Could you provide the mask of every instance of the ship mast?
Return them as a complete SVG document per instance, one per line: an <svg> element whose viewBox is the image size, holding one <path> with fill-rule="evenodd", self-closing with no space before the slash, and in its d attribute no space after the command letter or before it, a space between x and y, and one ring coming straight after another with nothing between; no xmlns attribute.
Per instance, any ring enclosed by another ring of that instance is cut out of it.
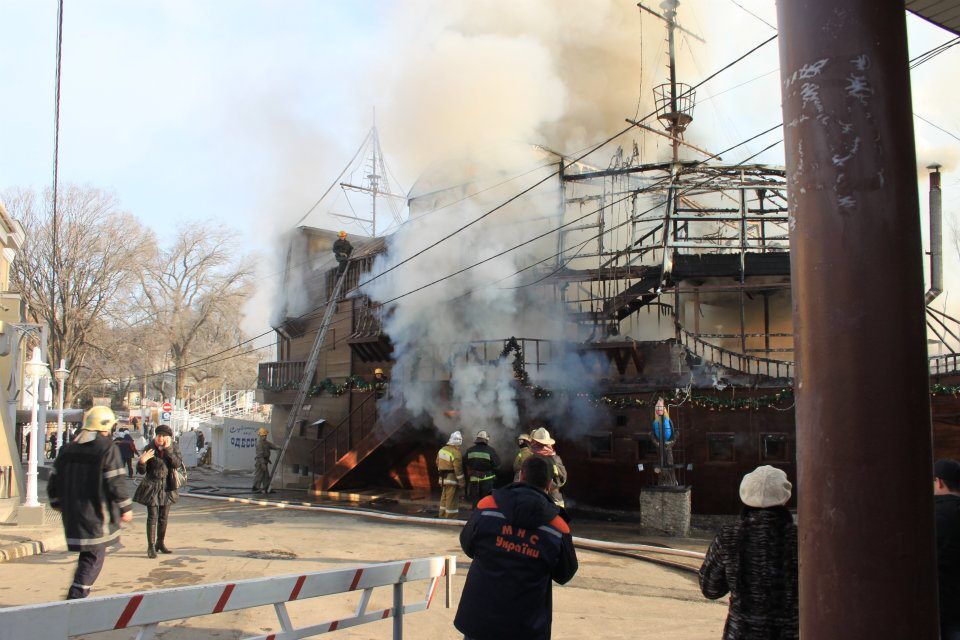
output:
<svg viewBox="0 0 960 640"><path fill-rule="evenodd" d="M369 195L371 199L370 217L357 215L353 210L354 215L331 213L335 217L360 223L362 227L369 228L370 237L376 237L378 231L383 232L393 224L398 224L402 222L398 212L393 210L388 204L392 219L385 225L380 225L378 229L378 198L391 198L405 201L407 197L392 192L381 146L374 112L372 126L366 138L365 160L363 180L356 184L349 182L338 182L344 191L355 191Z"/></svg>
<svg viewBox="0 0 960 640"><path fill-rule="evenodd" d="M666 23L669 59L668 65L669 82L653 88L658 118L668 133L672 143L672 161L675 165L679 160L679 149L683 141L684 132L693 119L692 112L695 100L695 93L689 85L677 82L676 59L676 32L679 31L703 43L703 38L678 24L676 18L679 0L663 0L660 4L663 13L658 12L638 2L640 9L655 16Z"/></svg>

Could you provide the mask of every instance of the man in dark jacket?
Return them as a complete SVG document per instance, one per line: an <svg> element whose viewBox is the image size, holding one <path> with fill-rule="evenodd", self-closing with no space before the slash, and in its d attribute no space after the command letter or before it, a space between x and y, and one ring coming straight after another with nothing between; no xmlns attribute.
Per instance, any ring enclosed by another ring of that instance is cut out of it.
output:
<svg viewBox="0 0 960 640"><path fill-rule="evenodd" d="M467 450L464 456L464 464L466 468L467 482L466 493L468 500L474 503L492 493L496 476L496 471L499 467L501 462L496 450L489 445L489 434L482 429L475 438L475 445Z"/></svg>
<svg viewBox="0 0 960 640"><path fill-rule="evenodd" d="M136 446L131 435L128 430L122 430L114 441L120 452L122 460L127 469L128 477L133 478L134 467L133 460L138 454Z"/></svg>
<svg viewBox="0 0 960 640"><path fill-rule="evenodd" d="M55 462L47 487L51 507L61 512L68 550L80 552L73 582L68 592L67 599L86 598L103 566L107 546L118 544L120 535L120 523L132 521L132 501L128 496L123 477L125 470L118 448L113 445L109 435L117 421L109 407L95 406L85 414L82 430L74 441L64 446Z"/></svg>
<svg viewBox="0 0 960 640"><path fill-rule="evenodd" d="M939 588L939 600L941 635L941 640L960 640L960 461L947 459L937 461L934 467L934 490Z"/></svg>
<svg viewBox="0 0 960 640"><path fill-rule="evenodd" d="M455 627L470 640L550 640L552 619L552 580L565 585L576 573L578 564L566 515L547 495L551 482L552 470L548 461L541 456L532 456L525 461L521 471L521 481L507 486L482 499L460 534L461 547L472 560L455 619Z"/></svg>

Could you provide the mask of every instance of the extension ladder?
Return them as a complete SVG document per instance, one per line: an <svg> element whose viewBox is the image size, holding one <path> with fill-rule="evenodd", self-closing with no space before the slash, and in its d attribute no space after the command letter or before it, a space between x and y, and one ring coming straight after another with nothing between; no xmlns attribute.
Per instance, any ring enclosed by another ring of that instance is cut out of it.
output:
<svg viewBox="0 0 960 640"><path fill-rule="evenodd" d="M336 309L337 303L349 269L345 267L338 279L332 295L329 301L321 324L308 359L305 364L303 375L297 395L288 415L285 439L271 472L267 488L269 490L292 438L298 417L309 394L317 367L319 357L328 329L331 324Z"/></svg>

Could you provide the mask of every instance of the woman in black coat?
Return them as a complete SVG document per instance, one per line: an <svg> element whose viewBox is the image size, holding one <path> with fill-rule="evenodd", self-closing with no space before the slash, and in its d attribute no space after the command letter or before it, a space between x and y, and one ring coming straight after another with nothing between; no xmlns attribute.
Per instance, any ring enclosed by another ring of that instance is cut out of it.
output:
<svg viewBox="0 0 960 640"><path fill-rule="evenodd" d="M166 425L161 425L156 428L154 439L145 448L138 461L137 468L138 473L144 476L134 495L135 501L146 506L148 511L147 526L148 558L156 558L158 552L168 554L172 552L164 543L170 506L178 499L175 483L174 471L182 465L181 455L173 440L172 429Z"/></svg>
<svg viewBox="0 0 960 640"><path fill-rule="evenodd" d="M797 528L786 505L791 496L792 486L784 472L771 466L762 466L744 477L740 487L740 496L745 506L740 522L723 527L709 549L699 573L701 591L707 598L716 599L730 593L730 602L727 620L722 636L723 640L795 640L799 639L798 557Z"/></svg>

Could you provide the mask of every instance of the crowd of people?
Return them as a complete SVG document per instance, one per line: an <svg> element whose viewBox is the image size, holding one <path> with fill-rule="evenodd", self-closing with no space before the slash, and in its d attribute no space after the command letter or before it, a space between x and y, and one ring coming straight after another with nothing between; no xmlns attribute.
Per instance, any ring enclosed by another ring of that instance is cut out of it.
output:
<svg viewBox="0 0 960 640"><path fill-rule="evenodd" d="M459 514L459 491L463 491L467 500L475 507L479 501L493 492L497 470L502 463L497 452L489 443L490 439L488 431L482 430L476 433L473 446L462 453L463 437L461 431L453 431L446 444L438 451L436 462L441 488L441 495L438 510L439 518L457 518ZM567 483L567 472L560 457L554 450L555 441L546 429L541 427L533 430L530 434L521 434L517 440L518 450L513 459L514 481L519 480L523 464L528 457L536 455L547 460L551 469L550 495L555 504L563 508L564 502L560 489Z"/></svg>
<svg viewBox="0 0 960 640"><path fill-rule="evenodd" d="M436 457L443 491L440 517L457 517L457 490L465 489L474 509L460 534L461 549L472 559L454 623L467 640L520 639L549 639L552 621L552 581L563 585L575 576L578 566L569 519L560 490L568 478L548 430L539 428L518 438L514 481L500 489L493 486L501 461L486 431L479 431L463 456L461 432L454 432ZM131 522L133 501L146 506L147 557L172 553L166 542L170 509L177 501L184 464L170 426L159 424L142 452L137 451L127 430L121 430L116 441L110 440L118 421L110 408L97 406L87 411L80 431L59 451L47 485L50 507L61 512L68 549L79 553L67 599L87 597L102 568L108 547L119 543L121 523ZM738 490L743 506L739 520L722 528L710 545L698 574L702 595L713 600L729 595L729 609L722 636L723 640L786 640L799 638L798 528L788 507L793 488L783 470L765 464L744 476ZM942 639L960 640L960 462L942 459L934 465L933 476ZM268 487L269 452L278 448L267 440L264 428L258 447L257 488ZM130 475L132 459L142 479L131 499L122 476Z"/></svg>
<svg viewBox="0 0 960 640"><path fill-rule="evenodd" d="M577 561L560 487L567 482L566 469L553 447L555 443L545 428L519 436L514 461L514 482L500 489L493 488L500 457L489 445L489 433L478 431L474 445L461 456L462 434L456 430L436 456L442 490L439 514L442 519L458 516L457 490L464 489L474 509L460 535L461 548L472 560L454 623L466 640L522 639L548 639L551 634L552 605L551 580L564 585L577 572ZM728 614L722 635L723 640L787 640L800 638L799 613L798 528L788 507L793 489L784 470L764 464L744 476L738 489L743 511L735 523L722 527L709 547L698 574L701 593L710 600L729 596ZM934 466L933 490L935 499L941 635L943 640L960 640L960 461L940 460Z"/></svg>

